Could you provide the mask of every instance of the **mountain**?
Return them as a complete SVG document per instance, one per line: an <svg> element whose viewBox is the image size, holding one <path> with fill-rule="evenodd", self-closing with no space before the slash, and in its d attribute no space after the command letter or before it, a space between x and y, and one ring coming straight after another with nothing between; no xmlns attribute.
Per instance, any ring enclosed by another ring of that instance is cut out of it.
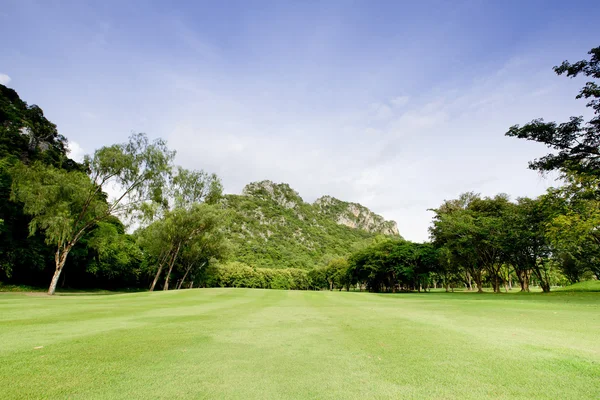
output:
<svg viewBox="0 0 600 400"><path fill-rule="evenodd" d="M344 202L329 196L323 196L311 204L303 201L299 194L286 183L277 184L270 181L249 183L243 190L241 195L226 195L223 202L225 207L231 212L228 226L230 239L233 244L235 259L256 267L285 268L289 267L302 268L309 268L325 262L330 258L346 255L353 250L369 243L378 235L400 236L395 222L386 220L360 204Z"/></svg>
<svg viewBox="0 0 600 400"><path fill-rule="evenodd" d="M381 216L374 213L367 208L357 203L350 203L342 201L330 196L324 196L313 202L313 207L317 208L319 213L323 214L336 221L338 224L347 226L351 228L364 230L368 232L381 234L398 236L399 232L395 221L387 221Z"/></svg>

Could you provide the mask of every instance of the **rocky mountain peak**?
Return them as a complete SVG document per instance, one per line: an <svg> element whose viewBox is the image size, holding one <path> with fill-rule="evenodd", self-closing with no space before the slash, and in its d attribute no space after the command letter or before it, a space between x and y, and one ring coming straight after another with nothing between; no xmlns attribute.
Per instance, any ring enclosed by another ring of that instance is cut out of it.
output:
<svg viewBox="0 0 600 400"><path fill-rule="evenodd" d="M269 180L262 180L264 181L250 183L244 187L242 194L246 196L250 196L264 200L271 200L283 207L288 208L294 208L303 202L303 201L299 194L286 183L275 183Z"/></svg>
<svg viewBox="0 0 600 400"><path fill-rule="evenodd" d="M399 232L395 221L387 221L381 216L373 212L367 208L357 203L344 202L331 196L322 196L313 203L320 213L327 215L335 220L338 224L357 229L361 229L373 233L377 233L389 235L399 236Z"/></svg>

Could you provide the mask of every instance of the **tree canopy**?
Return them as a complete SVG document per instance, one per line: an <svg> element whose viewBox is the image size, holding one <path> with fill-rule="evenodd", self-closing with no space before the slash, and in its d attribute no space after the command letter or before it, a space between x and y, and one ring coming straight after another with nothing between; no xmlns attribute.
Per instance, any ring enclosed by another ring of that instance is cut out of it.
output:
<svg viewBox="0 0 600 400"><path fill-rule="evenodd" d="M554 122L546 122L542 119L536 119L522 126L513 125L505 135L542 143L556 151L530 163L530 168L541 171L561 170L600 177L600 46L589 50L590 59L572 63L565 61L560 65L553 68L558 75L565 75L572 78L582 75L589 79L575 98L588 100L586 107L591 108L594 116L586 123L583 116L572 116L569 121L560 123Z"/></svg>

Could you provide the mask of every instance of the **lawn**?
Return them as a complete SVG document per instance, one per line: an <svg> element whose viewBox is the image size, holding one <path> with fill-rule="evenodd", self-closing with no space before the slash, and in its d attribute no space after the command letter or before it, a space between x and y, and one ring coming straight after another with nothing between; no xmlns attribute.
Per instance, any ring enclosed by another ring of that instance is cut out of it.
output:
<svg viewBox="0 0 600 400"><path fill-rule="evenodd" d="M235 289L199 289L182 291L84 296L46 296L38 294L0 293L0 398L5 399L122 399L225 398L248 399L434 398L457 399L503 398L600 399L600 293L509 294L435 293L419 294L383 294Z"/></svg>

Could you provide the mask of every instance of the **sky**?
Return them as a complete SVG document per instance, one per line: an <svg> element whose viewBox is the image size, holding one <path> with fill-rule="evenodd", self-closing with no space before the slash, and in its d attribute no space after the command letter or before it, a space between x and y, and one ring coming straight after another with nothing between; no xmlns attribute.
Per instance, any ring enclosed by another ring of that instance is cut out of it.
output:
<svg viewBox="0 0 600 400"><path fill-rule="evenodd" d="M266 179L290 184L308 203L325 194L364 205L388 219L395 220L402 236L413 241L427 241L432 208L469 190L489 196L504 192L513 198L538 195L558 182L527 169L528 161L546 154L545 146L503 136L510 126L539 118L561 121L572 115L585 115L584 101L574 99L584 81L556 76L551 68L566 59L573 61L587 58L587 51L600 44L597 1L484 0L430 1L136 1L0 0L0 83L13 88L30 104L38 104L70 142L72 158L78 159L102 146L125 141L132 132L145 132L152 138L164 138L177 153L176 162L186 168L218 173L227 193L239 193L247 183Z"/></svg>

